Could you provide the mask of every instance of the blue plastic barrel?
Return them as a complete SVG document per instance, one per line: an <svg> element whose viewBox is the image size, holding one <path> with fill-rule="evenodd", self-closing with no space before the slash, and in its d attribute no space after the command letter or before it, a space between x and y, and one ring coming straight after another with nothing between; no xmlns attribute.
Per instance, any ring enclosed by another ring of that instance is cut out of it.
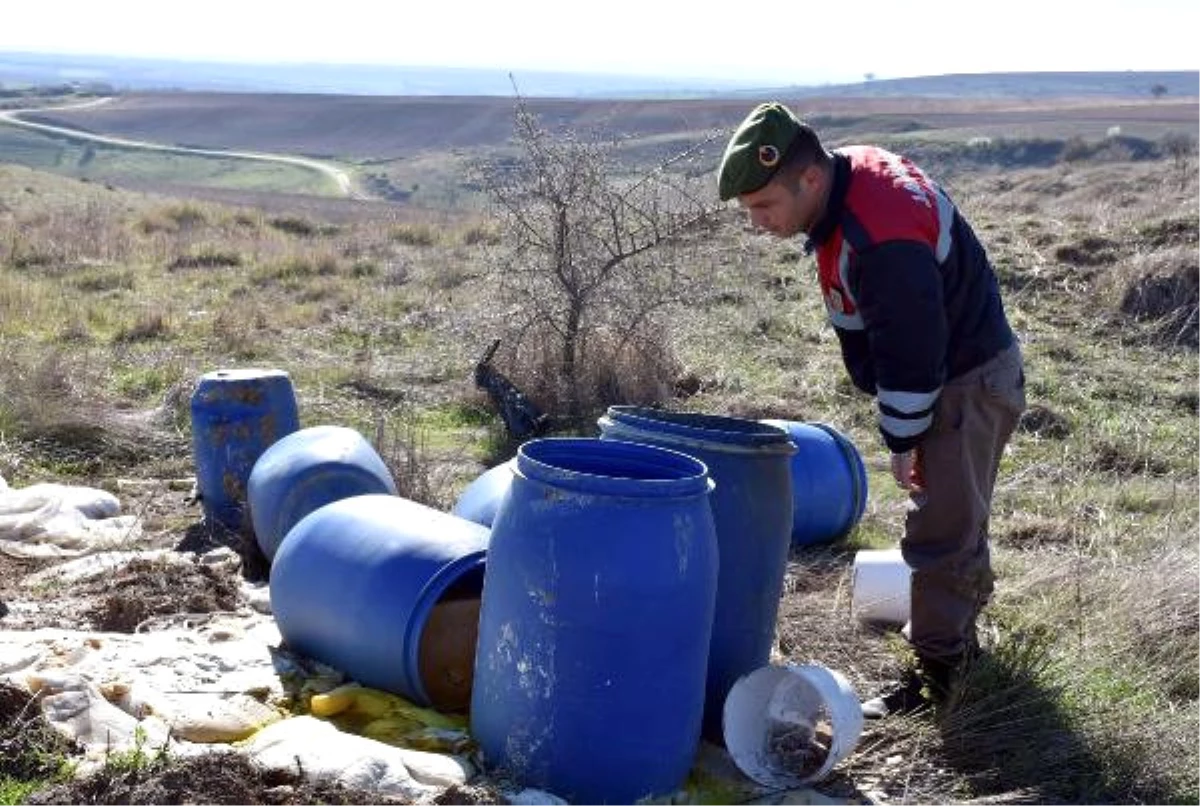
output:
<svg viewBox="0 0 1200 806"><path fill-rule="evenodd" d="M244 516L247 503L246 485L254 463L270 445L299 428L297 403L289 375L281 370L253 369L224 369L205 374L199 380L190 400L194 456L198 492L206 520L211 524L218 524L232 531L239 531L246 520Z"/></svg>
<svg viewBox="0 0 1200 806"><path fill-rule="evenodd" d="M791 460L792 472L793 507L792 544L798 546L820 544L836 541L849 533L862 517L867 501L868 481L864 463L854 444L833 426L817 422L809 423L784 420L765 420L761 422L786 430L798 450Z"/></svg>
<svg viewBox="0 0 1200 806"><path fill-rule="evenodd" d="M469 704L479 601L489 533L484 527L401 497L377 494L343 498L309 513L292 528L278 548L270 571L270 596L275 619L288 648L340 670L361 684L395 693L419 704L453 711Z"/></svg>
<svg viewBox="0 0 1200 806"><path fill-rule="evenodd" d="M490 528L503 498L510 488L516 463L514 459L491 468L474 479L461 493L451 511L456 515Z"/></svg>
<svg viewBox="0 0 1200 806"><path fill-rule="evenodd" d="M505 768L524 785L546 789L575 803L628 803L677 790L693 764L699 741L705 693L704 683L717 577L715 529L708 501L711 483L702 463L686 455L649 446L582 438L530 440L519 448L511 488L496 514L485 577L471 709L471 729L487 760Z"/></svg>
<svg viewBox="0 0 1200 806"><path fill-rule="evenodd" d="M247 482L247 498L256 541L266 557L271 560L290 529L307 514L331 502L358 495L398 493L390 471L376 451L357 430L345 427L326 425L302 429L284 437L265 450L253 466Z"/></svg>
<svg viewBox="0 0 1200 806"><path fill-rule="evenodd" d="M705 464L715 485L711 500L719 547L720 571L708 668L704 736L716 743L722 743L722 717L725 697L738 679L769 662L789 549L792 514L790 459L795 449L785 431L751 420L725 416L665 411L633 406L611 406L599 422L603 437L663 446L692 455Z"/></svg>

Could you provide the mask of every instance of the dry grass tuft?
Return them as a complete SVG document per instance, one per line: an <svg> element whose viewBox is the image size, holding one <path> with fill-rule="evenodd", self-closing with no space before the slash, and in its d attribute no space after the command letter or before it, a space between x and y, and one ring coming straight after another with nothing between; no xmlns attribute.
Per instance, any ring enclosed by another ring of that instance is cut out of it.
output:
<svg viewBox="0 0 1200 806"><path fill-rule="evenodd" d="M1095 235L1087 235L1072 243L1064 244L1054 249L1054 257L1059 261L1076 266L1093 266L1109 264L1115 261L1118 256L1118 244L1109 238Z"/></svg>
<svg viewBox="0 0 1200 806"><path fill-rule="evenodd" d="M1068 418L1054 411L1050 407L1040 404L1030 404L1022 416L1018 424L1018 430L1043 437L1055 439L1063 439L1071 435L1072 427Z"/></svg>
<svg viewBox="0 0 1200 806"><path fill-rule="evenodd" d="M1103 473L1112 473L1126 477L1147 474L1157 476L1165 476L1171 472L1171 463L1152 452L1120 443L1105 440L1097 443L1094 447L1095 453L1092 465L1093 470Z"/></svg>
<svg viewBox="0 0 1200 806"><path fill-rule="evenodd" d="M458 463L437 458L430 448L427 429L421 424L415 410L407 405L376 413L372 443L393 477L399 496L442 511L450 511L455 499L454 478Z"/></svg>
<svg viewBox="0 0 1200 806"><path fill-rule="evenodd" d="M993 530L992 538L997 544L1010 546L1017 549L1040 549L1057 546L1072 546L1080 536L1080 524L1066 517L1049 517L1018 512L1006 520L1002 526Z"/></svg>
<svg viewBox="0 0 1200 806"><path fill-rule="evenodd" d="M1152 332L1154 342L1168 346L1184 346L1196 349L1200 343L1200 269L1194 248L1171 253L1145 267L1140 274L1126 283L1119 305L1120 313L1136 322L1152 322L1154 326Z"/></svg>
<svg viewBox="0 0 1200 806"><path fill-rule="evenodd" d="M165 409L131 410L95 396L95 379L87 377L96 370L55 352L34 365L22 364L10 358L0 365L0 420L8 434L38 445L43 453L64 465L89 468L132 464L183 449L185 441L173 428L171 413Z"/></svg>

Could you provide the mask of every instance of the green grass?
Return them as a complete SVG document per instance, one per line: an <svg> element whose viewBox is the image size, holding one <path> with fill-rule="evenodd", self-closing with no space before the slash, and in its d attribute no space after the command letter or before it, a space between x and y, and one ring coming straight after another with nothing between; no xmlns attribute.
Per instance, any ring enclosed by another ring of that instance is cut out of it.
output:
<svg viewBox="0 0 1200 806"><path fill-rule="evenodd" d="M28 781L16 779L3 775L0 779L0 806L13 806L24 803L31 793L48 785L51 781Z"/></svg>

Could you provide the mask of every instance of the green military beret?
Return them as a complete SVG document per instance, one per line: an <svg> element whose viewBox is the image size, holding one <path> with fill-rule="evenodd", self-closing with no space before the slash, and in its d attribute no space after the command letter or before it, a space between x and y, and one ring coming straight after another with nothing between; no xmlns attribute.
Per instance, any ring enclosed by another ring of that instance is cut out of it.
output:
<svg viewBox="0 0 1200 806"><path fill-rule="evenodd" d="M742 122L732 136L723 155L718 182L719 197L723 201L760 189L771 179L787 150L803 126L789 109L777 102L759 104Z"/></svg>

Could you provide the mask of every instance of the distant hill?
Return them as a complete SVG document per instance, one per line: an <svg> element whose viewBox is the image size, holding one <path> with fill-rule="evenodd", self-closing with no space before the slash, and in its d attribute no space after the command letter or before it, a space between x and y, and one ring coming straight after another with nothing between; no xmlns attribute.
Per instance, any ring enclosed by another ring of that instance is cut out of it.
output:
<svg viewBox="0 0 1200 806"><path fill-rule="evenodd" d="M386 96L512 96L515 92L507 70L488 69L316 64L246 64L125 58L102 56L0 52L0 89L33 85L72 84L119 91L156 91L173 90L248 93L303 93ZM1055 96L1145 98L1155 93L1179 99L1200 96L1200 71L1142 72L1050 72L963 74L878 80L849 84L769 87L746 81L535 71L513 71L521 93L526 96L576 98L853 97L999 98Z"/></svg>
<svg viewBox="0 0 1200 806"><path fill-rule="evenodd" d="M122 58L102 56L13 53L0 52L0 84L100 84L119 91L188 91L400 96L513 96L514 90L509 70L487 69L328 64L249 64ZM753 82L624 75L512 70L522 95L533 97L684 97L749 89Z"/></svg>
<svg viewBox="0 0 1200 806"><path fill-rule="evenodd" d="M1114 71L1110 72L1020 72L944 75L867 81L858 83L817 87L791 87L784 90L788 96L857 97L901 97L946 98L973 97L979 98L1110 97L1129 98L1158 96L1187 98L1200 96L1200 71Z"/></svg>

